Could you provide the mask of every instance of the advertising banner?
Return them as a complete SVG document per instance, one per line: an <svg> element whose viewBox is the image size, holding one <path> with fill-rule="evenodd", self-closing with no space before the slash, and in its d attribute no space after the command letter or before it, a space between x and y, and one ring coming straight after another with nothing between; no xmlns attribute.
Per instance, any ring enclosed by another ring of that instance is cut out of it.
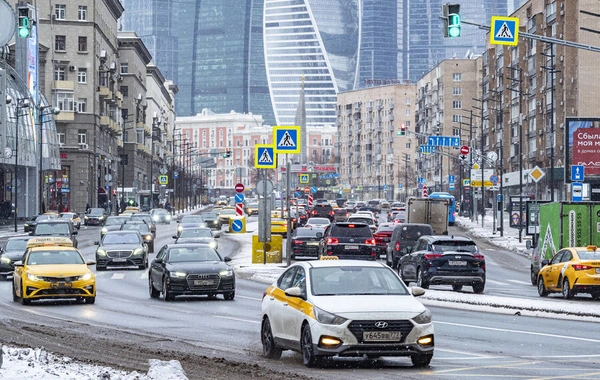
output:
<svg viewBox="0 0 600 380"><path fill-rule="evenodd" d="M600 118L567 118L566 123L565 146L566 144L565 155L565 182L571 182L572 178L571 171L573 166L583 166L585 173L585 182L591 183L595 182L600 184Z"/></svg>

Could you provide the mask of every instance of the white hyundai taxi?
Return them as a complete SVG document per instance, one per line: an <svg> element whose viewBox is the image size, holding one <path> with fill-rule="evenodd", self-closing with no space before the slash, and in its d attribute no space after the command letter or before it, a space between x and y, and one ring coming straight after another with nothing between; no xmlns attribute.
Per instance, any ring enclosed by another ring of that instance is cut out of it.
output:
<svg viewBox="0 0 600 380"><path fill-rule="evenodd" d="M352 357L375 358L385 356L410 356L414 366L424 367L430 364L434 350L434 330L430 311L413 296L421 296L425 291L418 287L407 288L395 272L383 263L352 260L322 260L294 263L263 293L261 335L263 353L267 358L280 359L283 349L301 352L306 367L320 366L329 357Z"/></svg>

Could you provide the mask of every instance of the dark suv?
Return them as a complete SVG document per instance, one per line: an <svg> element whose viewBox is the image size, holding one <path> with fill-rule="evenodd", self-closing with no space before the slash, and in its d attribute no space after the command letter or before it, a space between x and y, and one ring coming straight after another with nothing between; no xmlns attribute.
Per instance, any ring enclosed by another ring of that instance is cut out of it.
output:
<svg viewBox="0 0 600 380"><path fill-rule="evenodd" d="M332 224L327 228L323 237L319 244L319 256L336 256L341 259L353 259L376 260L376 245L369 225L362 223L337 222Z"/></svg>
<svg viewBox="0 0 600 380"><path fill-rule="evenodd" d="M74 248L78 248L78 242L75 236L78 232L73 225L70 220L60 219L54 219L50 220L45 220L40 222L36 225L34 230L29 234L32 236L52 236L65 237L71 239Z"/></svg>
<svg viewBox="0 0 600 380"><path fill-rule="evenodd" d="M430 224L406 223L400 223L402 224L397 224L393 231L387 246L386 261L387 265L395 269L398 267L399 260L402 256L407 254L421 236L429 235L433 235L433 230Z"/></svg>
<svg viewBox="0 0 600 380"><path fill-rule="evenodd" d="M102 208L90 208L84 215L84 226L93 225L104 225L107 216L106 211Z"/></svg>
<svg viewBox="0 0 600 380"><path fill-rule="evenodd" d="M413 281L423 288L427 288L431 285L452 285L453 290L460 291L464 285L472 286L474 293L483 293L486 279L485 258L480 252L474 241L467 237L442 236L423 236L417 240L413 250L399 259L399 272L400 276L406 284Z"/></svg>
<svg viewBox="0 0 600 380"><path fill-rule="evenodd" d="M329 203L324 202L322 203L316 203L311 211L311 217L320 217L327 218L331 221L335 220L334 219L334 211L332 207Z"/></svg>

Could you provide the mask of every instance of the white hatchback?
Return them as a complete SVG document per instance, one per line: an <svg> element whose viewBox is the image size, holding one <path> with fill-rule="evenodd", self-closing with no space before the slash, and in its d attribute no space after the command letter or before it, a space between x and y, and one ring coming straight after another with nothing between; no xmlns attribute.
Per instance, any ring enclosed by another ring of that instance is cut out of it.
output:
<svg viewBox="0 0 600 380"><path fill-rule="evenodd" d="M325 359L336 357L361 357L374 358L384 356L409 356L414 366L424 367L430 364L434 350L434 331L431 313L414 297L424 294L424 289L416 287L407 288L395 272L383 263L352 260L338 260L334 259L294 263L264 292L262 304L261 338L264 356L275 359L281 358L282 350L292 350L301 352L304 365L311 367L321 365Z"/></svg>

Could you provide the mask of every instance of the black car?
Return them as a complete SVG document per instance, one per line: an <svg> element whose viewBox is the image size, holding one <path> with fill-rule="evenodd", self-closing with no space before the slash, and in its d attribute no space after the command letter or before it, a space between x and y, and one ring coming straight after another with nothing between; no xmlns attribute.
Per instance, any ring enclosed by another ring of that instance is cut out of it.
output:
<svg viewBox="0 0 600 380"><path fill-rule="evenodd" d="M57 219L57 214L43 214L39 215L36 215L28 218L24 223L24 232L32 232L35 228L36 225L41 221L55 219Z"/></svg>
<svg viewBox="0 0 600 380"><path fill-rule="evenodd" d="M208 212L200 214L203 220L206 225L206 226L212 229L221 230L222 226L222 224L217 213L213 212Z"/></svg>
<svg viewBox="0 0 600 380"><path fill-rule="evenodd" d="M178 234L185 228L192 228L205 227L207 226L203 218L203 216L197 215L185 215L176 223L178 223L177 230L177 234Z"/></svg>
<svg viewBox="0 0 600 380"><path fill-rule="evenodd" d="M15 236L7 239L2 247L0 247L0 280L6 280L8 276L11 276L14 270L14 263L21 260L26 250L26 245L31 236Z"/></svg>
<svg viewBox="0 0 600 380"><path fill-rule="evenodd" d="M122 225L127 221L131 220L131 217L128 215L124 216L118 215L120 216L108 216L103 227L102 228L100 234L100 240L108 231L116 231L120 230Z"/></svg>
<svg viewBox="0 0 600 380"><path fill-rule="evenodd" d="M400 276L406 284L413 281L419 286L426 289L431 285L452 285L453 290L460 291L464 285L472 286L474 293L483 293L486 279L485 258L480 252L475 242L471 238L442 235L440 236L424 236L418 239L410 253L401 257L399 263L399 272Z"/></svg>
<svg viewBox="0 0 600 380"><path fill-rule="evenodd" d="M171 213L167 210L159 208L155 209L150 210L149 214L150 214L154 223L169 224L171 223L172 217Z"/></svg>
<svg viewBox="0 0 600 380"><path fill-rule="evenodd" d="M319 254L319 243L323 236L325 229L306 227L299 227L294 230L291 247L292 251L291 258L295 259L298 257L309 257L318 258Z"/></svg>
<svg viewBox="0 0 600 380"><path fill-rule="evenodd" d="M221 232L216 232L214 235L210 228L206 227L199 227L197 228L187 228L182 230L179 235L174 235L173 238L177 240L175 240L175 244L189 243L200 243L207 244L213 248L218 249L218 244L215 238L219 238L221 236Z"/></svg>
<svg viewBox="0 0 600 380"><path fill-rule="evenodd" d="M151 215L148 213L136 213L131 216L131 221L136 221L145 222L149 227L155 238L156 235L156 225L153 220Z"/></svg>
<svg viewBox="0 0 600 380"><path fill-rule="evenodd" d="M376 248L374 239L369 225L363 223L337 222L332 224L327 228L319 246L319 256L336 256L341 259L351 259L376 260Z"/></svg>
<svg viewBox="0 0 600 380"><path fill-rule="evenodd" d="M84 225L88 226L89 225L97 225L99 226L104 224L107 217L106 210L102 208L90 208L84 215Z"/></svg>
<svg viewBox="0 0 600 380"><path fill-rule="evenodd" d="M149 272L149 292L151 298L158 298L162 292L165 301L173 301L177 295L207 295L211 298L215 298L218 294L222 294L225 300L233 300L235 296L235 276L233 270L227 263L232 260L228 257L222 258L216 250L205 244L191 243L187 244L171 244L163 246L158 253L156 258L152 262Z"/></svg>
<svg viewBox="0 0 600 380"><path fill-rule="evenodd" d="M96 251L96 270L101 271L106 270L108 266L117 266L121 267L136 266L140 269L144 269L148 268L148 248L139 232L135 231L109 231L104 236L100 242L94 244L99 246Z"/></svg>
<svg viewBox="0 0 600 380"><path fill-rule="evenodd" d="M332 206L328 203L322 202L324 203L319 203L314 205L313 209L311 211L311 217L320 217L327 218L331 221L335 220L334 219L334 212Z"/></svg>
<svg viewBox="0 0 600 380"><path fill-rule="evenodd" d="M377 208L370 206L364 206L358 208L357 211L369 211L373 213L373 215L377 216L380 212L381 210L378 208Z"/></svg>
<svg viewBox="0 0 600 380"><path fill-rule="evenodd" d="M70 220L60 219L51 219L49 220L45 220L40 222L36 225L34 230L30 232L30 236L50 236L65 237L70 239L73 243L73 247L76 248L78 247L78 241L75 235L79 234L75 228Z"/></svg>
<svg viewBox="0 0 600 380"><path fill-rule="evenodd" d="M430 224L409 223L395 224L396 224L387 247L386 260L387 265L395 269L398 267L398 263L401 257L409 252L420 237L427 235L433 235L433 229Z"/></svg>
<svg viewBox="0 0 600 380"><path fill-rule="evenodd" d="M149 225L144 222L145 221L139 220L132 220L127 221L121 226L120 231L127 231L131 230L139 232L142 237L144 242L147 244L149 253L154 253L154 235L151 230Z"/></svg>

